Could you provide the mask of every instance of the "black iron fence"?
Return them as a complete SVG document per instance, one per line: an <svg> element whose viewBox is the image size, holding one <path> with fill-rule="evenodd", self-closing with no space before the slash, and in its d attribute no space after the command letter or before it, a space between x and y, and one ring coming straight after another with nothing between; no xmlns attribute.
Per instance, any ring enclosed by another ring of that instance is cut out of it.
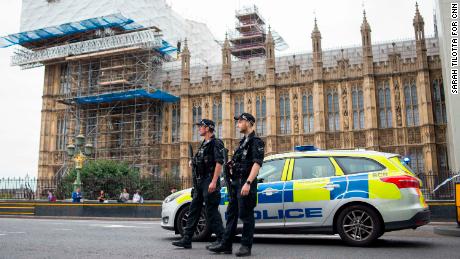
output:
<svg viewBox="0 0 460 259"><path fill-rule="evenodd" d="M143 177L138 179L126 178L109 178L85 179L82 183L82 188L84 199L95 200L99 196L100 190L104 190L108 199L117 199L123 188L127 188L131 198L136 190L140 190L144 200L161 200L170 194L172 189L181 190L192 186L192 181L190 178L172 177ZM50 189L59 200L70 199L73 188L73 180L65 180L54 178L49 179L35 178L0 178L0 199L24 199L28 200L43 199L47 198ZM460 172L445 171L441 172L417 173L423 184L421 189L426 200L454 200L455 190L455 182L460 180Z"/></svg>
<svg viewBox="0 0 460 259"><path fill-rule="evenodd" d="M145 200L162 200L170 194L173 189L179 190L191 187L192 183L191 178L169 177L143 177L138 179L126 178L108 178L84 179L81 187L84 199L95 200L99 197L100 191L104 190L106 198L116 200L125 187L130 194L130 199L138 189ZM30 200L47 199L48 195L48 191L52 191L58 200L63 200L70 199L74 186L74 180L70 180L53 178L0 178L0 199L23 199Z"/></svg>
<svg viewBox="0 0 460 259"><path fill-rule="evenodd" d="M455 182L460 182L460 172L448 171L438 171L440 172L418 173L416 174L418 178L423 182L421 190L425 197L425 199L430 201L435 200L455 200Z"/></svg>

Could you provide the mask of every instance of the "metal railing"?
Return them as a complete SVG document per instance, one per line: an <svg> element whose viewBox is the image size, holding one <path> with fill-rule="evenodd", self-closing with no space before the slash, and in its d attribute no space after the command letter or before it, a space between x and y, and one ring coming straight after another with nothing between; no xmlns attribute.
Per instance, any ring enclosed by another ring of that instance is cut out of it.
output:
<svg viewBox="0 0 460 259"><path fill-rule="evenodd" d="M138 179L126 178L108 178L84 179L82 187L84 199L95 200L99 196L100 190L105 190L107 199L118 199L119 195L123 188L127 188L131 198L136 190L140 190L144 200L161 200L170 194L173 188L179 190L191 187L193 181L189 178L181 177L143 177ZM59 200L70 199L73 188L73 180L69 180L56 178L0 178L0 199L10 199L25 200L46 199L48 195L50 189ZM417 177L422 181L422 186L421 190L424 196L427 201L454 200L455 192L455 182L460 180L460 172L446 171L438 171L440 172L416 173Z"/></svg>
<svg viewBox="0 0 460 259"><path fill-rule="evenodd" d="M86 179L82 179L82 190L83 198L87 200L97 200L101 190L104 190L106 199L117 200L124 187L130 194L131 199L136 190L140 190L142 197L146 200L162 200L170 194L172 189L180 190L191 187L193 181L189 178L173 177L144 177L135 179L131 178L109 178ZM64 200L71 199L71 195L73 190L73 184L74 180L53 178L0 178L0 199L23 200L46 200L48 196L48 191L52 191L58 200Z"/></svg>
<svg viewBox="0 0 460 259"><path fill-rule="evenodd" d="M460 172L450 171L437 171L439 172L417 173L416 176L423 182L421 190L424 196L426 201L441 200L454 200L455 194L455 182L460 180Z"/></svg>

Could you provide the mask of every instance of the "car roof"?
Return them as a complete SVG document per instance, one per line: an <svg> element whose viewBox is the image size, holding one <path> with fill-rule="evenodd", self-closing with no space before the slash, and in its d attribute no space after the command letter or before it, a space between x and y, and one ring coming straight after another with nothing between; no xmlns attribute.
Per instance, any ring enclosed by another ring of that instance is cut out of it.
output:
<svg viewBox="0 0 460 259"><path fill-rule="evenodd" d="M288 157L292 158L293 157L299 157L330 156L350 156L361 157L382 156L388 158L399 156L398 154L381 152L372 150L358 149L353 150L326 150L308 151L300 152L296 151L270 155L264 158L266 160L279 159Z"/></svg>

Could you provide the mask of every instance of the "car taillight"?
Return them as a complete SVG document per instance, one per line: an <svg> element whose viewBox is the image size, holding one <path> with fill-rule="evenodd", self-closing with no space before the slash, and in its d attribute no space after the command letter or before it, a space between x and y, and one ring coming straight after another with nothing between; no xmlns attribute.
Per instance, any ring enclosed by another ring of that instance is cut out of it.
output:
<svg viewBox="0 0 460 259"><path fill-rule="evenodd" d="M420 183L418 179L410 176L392 176L388 177L383 177L379 179L384 182L391 183L395 184L399 189L406 188L420 188Z"/></svg>

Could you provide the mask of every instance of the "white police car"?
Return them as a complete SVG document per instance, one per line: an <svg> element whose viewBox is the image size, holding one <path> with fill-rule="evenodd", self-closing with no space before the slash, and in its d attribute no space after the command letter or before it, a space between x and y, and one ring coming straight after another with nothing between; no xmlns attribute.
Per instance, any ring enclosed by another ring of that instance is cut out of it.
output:
<svg viewBox="0 0 460 259"><path fill-rule="evenodd" d="M294 152L273 155L266 157L258 176L258 202L255 209L256 233L338 234L347 244L358 246L367 245L388 231L413 228L414 229L429 222L430 214L420 189L421 182L414 175L399 155L365 150L317 150L311 146L298 146ZM162 227L182 235L191 201L190 188L173 194L166 198L162 205ZM206 226L206 220L203 211L194 238L198 240L207 238L210 234ZM226 189L224 186L221 190L221 204L219 208L225 223L225 212L228 201Z"/></svg>

